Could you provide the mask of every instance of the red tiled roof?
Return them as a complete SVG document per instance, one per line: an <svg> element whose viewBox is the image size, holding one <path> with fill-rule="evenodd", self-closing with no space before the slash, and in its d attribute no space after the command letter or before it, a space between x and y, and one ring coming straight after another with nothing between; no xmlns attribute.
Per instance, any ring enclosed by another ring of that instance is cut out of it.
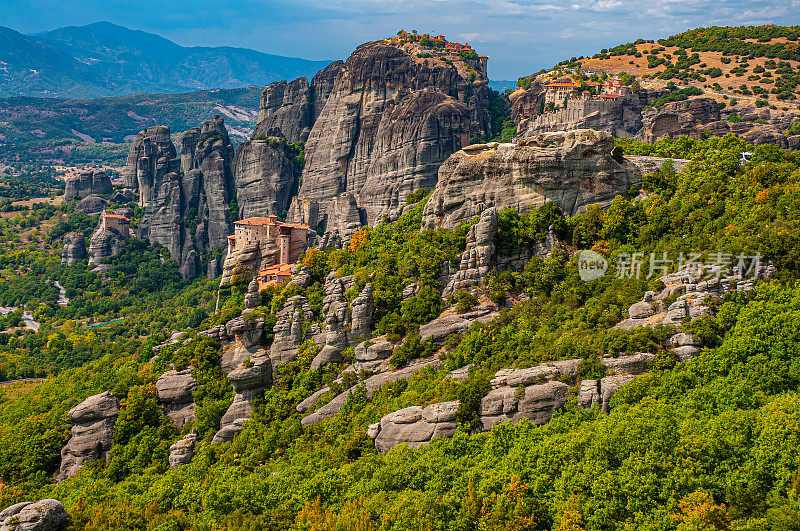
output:
<svg viewBox="0 0 800 531"><path fill-rule="evenodd" d="M276 275L283 276L281 275L291 274L291 270L296 264L281 264L272 266L263 269L258 273L262 276L272 275Z"/></svg>
<svg viewBox="0 0 800 531"><path fill-rule="evenodd" d="M303 228L308 229L307 225L296 223L289 223L281 222L269 217L252 217L234 222L235 225L252 226L260 226L271 225L295 228Z"/></svg>
<svg viewBox="0 0 800 531"><path fill-rule="evenodd" d="M547 87L567 87L578 88L581 86L570 83L551 83L546 85L544 86Z"/></svg>
<svg viewBox="0 0 800 531"><path fill-rule="evenodd" d="M123 220L127 222L131 221L130 220L130 219L124 216L117 214L105 213L104 216L105 218L109 218Z"/></svg>

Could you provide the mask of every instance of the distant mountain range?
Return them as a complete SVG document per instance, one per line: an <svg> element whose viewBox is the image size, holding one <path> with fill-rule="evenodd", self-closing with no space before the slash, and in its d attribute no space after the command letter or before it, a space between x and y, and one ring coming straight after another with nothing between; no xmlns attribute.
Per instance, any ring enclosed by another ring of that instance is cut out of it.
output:
<svg viewBox="0 0 800 531"><path fill-rule="evenodd" d="M79 27L72 26L34 35L25 35L9 28L0 26L0 97L23 96L69 98L90 98L142 93L172 93L221 88L238 88L250 85L266 85L274 81L294 79L303 76L309 77L330 63L268 54L245 48L225 47L184 47L157 35L127 28L106 22L99 22Z"/></svg>

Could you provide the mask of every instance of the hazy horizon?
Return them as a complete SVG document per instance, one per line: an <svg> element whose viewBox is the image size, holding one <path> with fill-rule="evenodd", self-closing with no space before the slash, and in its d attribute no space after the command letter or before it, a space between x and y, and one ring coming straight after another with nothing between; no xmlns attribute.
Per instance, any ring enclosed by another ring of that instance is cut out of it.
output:
<svg viewBox="0 0 800 531"><path fill-rule="evenodd" d="M515 79L572 56L590 55L601 49L640 38L657 39L700 26L769 24L794 25L800 23L800 0L765 0L761 1L721 0L706 2L691 0L657 0L646 5L630 0L513 1L467 0L334 0L321 5L305 0L295 2L246 0L234 4L217 0L177 0L162 4L158 19L127 2L86 0L24 0L12 3L4 0L0 4L0 19L3 25L28 34L104 21L160 35L184 46L231 46L249 48L272 54L316 60L344 59L361 43L394 34L398 28L445 35L452 41L470 42L480 53L489 55L489 77L496 80Z"/></svg>

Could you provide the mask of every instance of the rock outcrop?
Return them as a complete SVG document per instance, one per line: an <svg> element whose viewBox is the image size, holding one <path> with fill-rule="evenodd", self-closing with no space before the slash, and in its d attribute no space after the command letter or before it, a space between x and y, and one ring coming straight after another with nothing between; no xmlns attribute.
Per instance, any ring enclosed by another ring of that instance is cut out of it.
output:
<svg viewBox="0 0 800 531"><path fill-rule="evenodd" d="M422 339L437 342L441 341L451 334L460 334L465 332L476 322L488 322L495 318L499 315L495 307L479 307L462 314L453 314L440 316L429 322L419 327L419 332Z"/></svg>
<svg viewBox="0 0 800 531"><path fill-rule="evenodd" d="M233 149L222 118L205 121L201 130L191 130L184 135L181 159L172 159L158 165L151 182L140 178L140 193L144 199L145 212L139 226L138 237L163 245L178 264L182 276L187 279L192 278L205 271L210 278L216 277L221 270L223 256L212 256L213 250L223 250L227 248L227 236L233 231L229 206L235 193L231 164L233 157ZM178 172L178 168L183 165L183 177ZM141 189L144 181L148 183L149 188ZM133 156L137 147L136 142L131 152ZM174 149L165 152L174 156Z"/></svg>
<svg viewBox="0 0 800 531"><path fill-rule="evenodd" d="M92 217L99 216L107 206L107 201L98 195L92 194L79 201L74 207L75 211L82 212Z"/></svg>
<svg viewBox="0 0 800 531"><path fill-rule="evenodd" d="M373 288L371 283L368 283L357 297L350 303L351 313L351 319L349 335L351 340L358 338L363 339L369 339L372 335L372 321L374 309L373 294Z"/></svg>
<svg viewBox="0 0 800 531"><path fill-rule="evenodd" d="M177 151L171 139L169 127L161 126L154 126L141 131L134 141L128 156L124 174L124 186L131 190L139 192L139 206L144 207L151 202L154 192L167 173L179 171L180 163L176 159Z"/></svg>
<svg viewBox="0 0 800 531"><path fill-rule="evenodd" d="M611 154L614 144L611 134L591 130L545 133L520 140L518 144L481 144L468 147L452 155L440 168L438 185L424 208L424 228L440 227L452 228L493 206L498 209L509 207L521 211L552 201L567 215L576 215L592 203L609 204L617 194L625 194L630 186L641 182L641 173L635 165L626 161L618 162Z"/></svg>
<svg viewBox="0 0 800 531"><path fill-rule="evenodd" d="M372 397L374 391L387 383L408 378L415 373L428 367L439 368L443 363L435 357L417 359L401 369L385 372L371 376L362 382L339 394L331 400L303 418L301 422L302 426L310 426L322 420L331 418L340 411L346 402L349 394L355 391L358 385L363 385L368 398ZM324 394L330 389L324 388L296 406L298 411L305 412Z"/></svg>
<svg viewBox="0 0 800 531"><path fill-rule="evenodd" d="M68 412L68 417L75 424L71 429L72 436L61 452L61 462L57 480L62 481L75 475L85 462L90 460L105 459L111 447L113 435L113 428L120 410L120 400L108 391L89 397Z"/></svg>
<svg viewBox="0 0 800 531"><path fill-rule="evenodd" d="M261 96L260 107L253 139L262 136L280 136L291 142L307 141L314 119L312 106L311 91L307 78L302 77L290 82L282 81L272 83L264 89Z"/></svg>
<svg viewBox="0 0 800 531"><path fill-rule="evenodd" d="M83 199L93 194L98 195L109 195L113 193L113 186L111 180L105 172L99 171L86 170L75 176L65 179L65 189L64 200L68 202L77 199Z"/></svg>
<svg viewBox="0 0 800 531"><path fill-rule="evenodd" d="M235 390L235 395L232 403L220 421L220 429L213 437L212 442L223 442L230 441L242 428L243 422L250 418L251 412L250 402L264 391L272 382L272 367L269 356L262 350L257 356L247 359L236 369L228 374L228 378Z"/></svg>
<svg viewBox="0 0 800 531"><path fill-rule="evenodd" d="M71 266L85 259L87 255L86 252L85 239L82 233L70 232L65 235L64 240L64 245L62 249L61 260L61 264Z"/></svg>
<svg viewBox="0 0 800 531"><path fill-rule="evenodd" d="M304 323L312 321L314 317L307 300L304 296L297 295L288 299L281 310L276 313L276 323L273 328L274 339L270 349L270 358L274 367L295 359L297 355L299 346L309 337L304 329Z"/></svg>
<svg viewBox="0 0 800 531"><path fill-rule="evenodd" d="M89 252L89 264L102 264L109 258L118 254L121 250L125 242L129 239L129 235L101 222L97 226L90 237Z"/></svg>
<svg viewBox="0 0 800 531"><path fill-rule="evenodd" d="M698 269L690 266L684 266L674 273L660 277L666 287L659 292L647 291L642 300L633 304L628 308L628 318L615 325L615 328L632 329L641 326L671 325L679 329L686 318L694 320L712 312L707 299L718 299L732 291L748 291L754 289L755 278L771 278L775 271L775 267L770 264L760 267L759 272L752 272L746 279L739 271L732 275L719 275L707 268ZM676 347L676 353L682 361L686 361L699 351L698 346L684 338L679 334L671 346ZM665 304L669 298L675 298L671 303Z"/></svg>
<svg viewBox="0 0 800 531"><path fill-rule="evenodd" d="M495 254L494 240L497 234L498 227L497 210L493 207L489 207L481 213L480 220L470 228L467 235L466 250L462 253L459 268L445 288L443 294L445 298L460 290L466 290L482 284L488 272Z"/></svg>
<svg viewBox="0 0 800 531"><path fill-rule="evenodd" d="M177 468L178 466L190 463L194 455L194 449L195 445L198 441L198 435L196 429L191 432L170 446L170 454L168 458L169 463L172 468Z"/></svg>
<svg viewBox="0 0 800 531"><path fill-rule="evenodd" d="M323 335L324 340L322 348L312 361L311 369L319 369L330 363L338 363L342 361L341 352L349 345L348 330L350 323L350 309L344 296L345 292L348 288L345 283L345 279L337 277L335 272L331 272L326 279L322 312L325 324Z"/></svg>
<svg viewBox="0 0 800 531"><path fill-rule="evenodd" d="M6 508L0 512L0 531L60 531L66 528L69 515L60 501L53 499L46 499L35 502L21 502Z"/></svg>
<svg viewBox="0 0 800 531"><path fill-rule="evenodd" d="M689 100L668 103L660 107L647 109L642 114L642 128L636 135L638 139L648 142L654 142L666 137L674 138L683 135L689 136L696 139L700 138L698 126L720 122L720 111L719 104L711 98L698 98ZM718 131L724 134L724 125L722 130Z"/></svg>
<svg viewBox="0 0 800 531"><path fill-rule="evenodd" d="M267 139L257 139L242 143L237 150L233 162L233 172L239 209L238 215L240 219L282 214L288 211L291 199L296 194L299 183L300 171L298 165L285 154L285 140L279 138L271 137Z"/></svg>
<svg viewBox="0 0 800 531"><path fill-rule="evenodd" d="M452 437L457 427L456 420L456 415L459 405L458 400L432 404L425 407L413 406L396 411L381 418L380 422L369 427L368 435L374 439L376 449L380 452L384 452L404 442L411 448L416 448L437 437Z"/></svg>
<svg viewBox="0 0 800 531"><path fill-rule="evenodd" d="M438 166L452 153L467 143L469 137L486 133L489 128L489 117L482 105L488 98L487 82L480 69L476 70L463 60L455 59L449 64L440 58L422 59L387 40L361 44L342 66L334 79L330 93L313 126L306 147L307 154L300 195L319 201L322 216L329 215L329 202L340 193L350 192L356 195L359 208L363 208L368 222L375 223L383 215L404 202L405 195L421 187L431 188L435 185ZM470 71L475 78L470 82ZM320 108L315 103L315 114Z"/></svg>
<svg viewBox="0 0 800 531"><path fill-rule="evenodd" d="M195 407L193 395L197 388L196 380L192 375L192 368L181 371L171 370L162 374L156 382L156 387L158 399L167 416L178 429L189 422L195 421Z"/></svg>

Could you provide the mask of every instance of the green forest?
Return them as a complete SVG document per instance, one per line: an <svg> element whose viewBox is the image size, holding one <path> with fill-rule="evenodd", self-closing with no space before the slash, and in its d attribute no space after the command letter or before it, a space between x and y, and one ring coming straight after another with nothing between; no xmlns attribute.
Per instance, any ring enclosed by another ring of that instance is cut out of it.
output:
<svg viewBox="0 0 800 531"><path fill-rule="evenodd" d="M61 266L59 240L66 231L90 232L90 221L67 205L26 211L1 219L0 303L29 309L42 326L37 333L19 326L19 314L0 319L0 379L51 376L17 393L0 386L0 508L27 499L57 498L70 512L72 529L492 530L793 530L800 526L800 283L800 158L771 145L750 146L734 135L703 140L666 139L651 145L618 138L623 152L692 160L679 174L669 161L605 210L596 207L570 218L550 204L525 212L500 210L497 249L507 255L533 248L552 227L563 247L545 259L533 257L521 271L491 271L482 294L496 302L515 301L498 318L437 345L420 339L418 328L450 306L462 312L476 303L466 291L442 300L438 275L443 262L457 263L473 219L454 230L420 230L427 190L409 195L409 209L398 221L361 229L342 250L308 251L300 260L311 269L312 281L306 289L293 284L262 291L259 309L270 333L276 311L293 295L305 294L316 320L321 318L324 279L330 272L354 276L355 285L345 296L351 301L368 281L374 285L374 332L406 340L390 361L397 368L418 357L436 354L444 364L380 387L371 397L359 386L336 417L303 428L295 405L325 384L332 387L343 365L309 369L319 346L307 340L296 360L279 366L279 381L254 402L253 416L231 443L209 442L234 394L219 365L220 344L196 334L242 313L246 278L222 288L210 279L183 282L165 250L134 239L111 262L106 282L84 264ZM594 249L614 264L619 253L690 252L759 253L777 267L775 278L757 282L755 291L730 293L715 305L713 314L684 325L683 329L703 339L704 348L694 359L682 363L663 345L672 328L611 329L647 291L663 287L658 279L617 278L613 270L593 283L580 280L572 250ZM569 381L571 397L546 425L501 423L488 432L473 433L476 403L497 369L582 357L581 376ZM56 485L52 480L72 427L65 413L88 396L109 390L123 399L109 459L84 466L76 476ZM365 429L392 410L454 399L461 401L457 434L414 450L403 444L383 454L377 453ZM598 357L637 352L655 353L652 369L614 394L610 414L577 406L577 380L604 375ZM195 421L178 430L167 419L157 401L154 382L166 369L191 367L197 381ZM193 428L201 436L192 463L173 469L168 464L169 446ZM153 351L173 330L187 330L188 342ZM464 382L446 378L450 371L473 363ZM54 280L64 285L71 303L59 307ZM413 281L420 289L404 302L402 291ZM741 162L744 150L754 153L749 162Z"/></svg>

